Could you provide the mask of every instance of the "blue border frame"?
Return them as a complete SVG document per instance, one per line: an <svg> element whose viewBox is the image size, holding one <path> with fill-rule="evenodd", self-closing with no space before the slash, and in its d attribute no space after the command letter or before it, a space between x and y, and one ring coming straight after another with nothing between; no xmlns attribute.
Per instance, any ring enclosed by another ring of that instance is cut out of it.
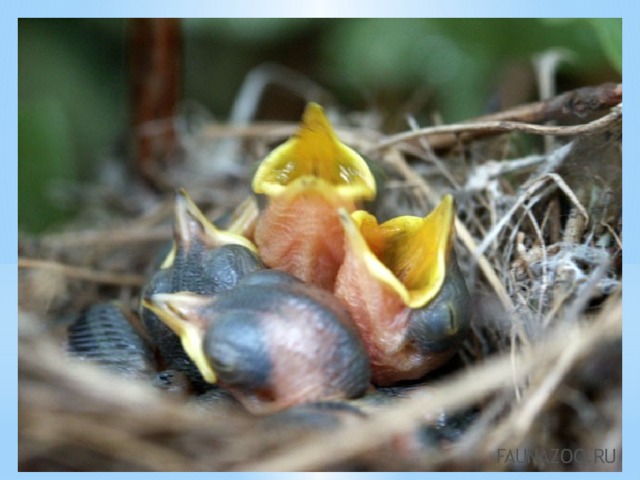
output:
<svg viewBox="0 0 640 480"><path fill-rule="evenodd" d="M623 472L617 476L623 478L640 478L639 461L635 454L639 446L638 412L640 401L638 382L633 364L640 346L640 324L637 320L638 308L635 292L640 292L640 264L638 204L640 200L640 189L635 190L633 182L640 177L639 123L640 105L638 101L640 26L639 3L635 0L565 0L451 0L436 2L417 0L374 1L370 0L319 0L307 3L290 0L273 0L269 2L243 1L213 3L205 0L182 0L178 2L115 0L98 4L82 0L5 0L0 7L0 61L3 66L2 85L0 89L0 119L5 153L2 195L2 223L8 226L0 239L0 293L3 303L11 306L11 314L0 323L2 364L10 367L10 372L17 372L17 76L17 19L24 17L340 17L623 17L623 82L631 86L625 93L624 147L623 167L624 241L628 247L624 254L624 283L627 294L623 298L624 318L623 353L624 365L623 407L624 411L623 442L627 455L623 457ZM0 398L2 473L11 478L17 475L17 374L16 382L4 381L4 393ZM231 474L238 478L342 478L358 476L385 480L425 474L374 473L360 474L266 474ZM172 478L199 475L227 477L228 473L194 474L171 474ZM493 479L494 473L469 474L446 474L458 477L470 475ZM610 478L612 473L587 475ZM118 474L120 478L129 478L136 474ZM97 473L88 476L98 478L109 474ZM64 479L67 474L46 474ZM505 474L511 478L525 474ZM564 474L544 474L553 478Z"/></svg>

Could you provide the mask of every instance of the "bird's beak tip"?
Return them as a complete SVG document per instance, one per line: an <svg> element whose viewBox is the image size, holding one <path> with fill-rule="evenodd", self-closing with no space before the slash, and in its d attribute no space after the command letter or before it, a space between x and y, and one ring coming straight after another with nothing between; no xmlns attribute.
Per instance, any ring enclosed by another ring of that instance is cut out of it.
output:
<svg viewBox="0 0 640 480"><path fill-rule="evenodd" d="M302 119L304 124L310 123L314 121L321 120L327 121L326 118L323 107L315 102L309 102L306 106Z"/></svg>
<svg viewBox="0 0 640 480"><path fill-rule="evenodd" d="M176 191L174 230L174 241L182 245L187 245L196 238L203 242L209 247L215 247L230 244L235 244L240 245L257 254L257 249L253 243L241 234L219 229L207 218L193 201L184 189Z"/></svg>

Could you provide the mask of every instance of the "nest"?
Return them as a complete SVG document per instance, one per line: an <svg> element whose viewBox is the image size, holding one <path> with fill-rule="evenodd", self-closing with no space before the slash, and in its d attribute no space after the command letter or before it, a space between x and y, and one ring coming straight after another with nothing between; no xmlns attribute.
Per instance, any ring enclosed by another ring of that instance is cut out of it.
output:
<svg viewBox="0 0 640 480"><path fill-rule="evenodd" d="M248 196L253 164L294 131L296 125L250 124L240 126L208 123L181 135L182 161L155 178L165 194L158 194L111 163L99 183L78 189L87 206L85 215L62 231L37 237L19 237L19 469L23 471L173 471L448 470L621 471L621 255L621 104L621 85L606 85L462 124L417 129L391 136L350 123L344 115L335 122L342 141L365 154L386 173L386 183L375 209L380 219L402 214L425 215L445 193L453 193L457 202L457 254L474 302L471 334L450 364L411 387L398 388L394 399L363 415L339 415L338 423L316 425L296 422L294 417L254 417L235 407L210 408L180 394L158 390L147 380L124 378L87 363L69 360L63 348L66 327L75 314L94 303L116 298L134 307L155 251L171 238L171 187L184 187L211 218L228 211ZM551 118L563 120L563 126L537 125Z"/></svg>

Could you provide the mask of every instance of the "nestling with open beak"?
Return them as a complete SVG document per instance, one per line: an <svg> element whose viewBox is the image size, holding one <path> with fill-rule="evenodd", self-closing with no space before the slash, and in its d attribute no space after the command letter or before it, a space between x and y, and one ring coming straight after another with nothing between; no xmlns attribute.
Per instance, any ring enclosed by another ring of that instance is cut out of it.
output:
<svg viewBox="0 0 640 480"><path fill-rule="evenodd" d="M345 259L337 275L335 294L346 306L364 341L371 363L373 383L380 386L390 385L400 381L416 379L442 365L453 355L469 329L470 303L469 294L453 250L454 220L455 216L453 198L447 194L434 211L424 218L408 216L397 217L381 224L371 215L363 211L357 211L350 215L346 210L339 211L345 234Z"/></svg>
<svg viewBox="0 0 640 480"><path fill-rule="evenodd" d="M261 414L277 411L290 406L311 401L356 397L364 393L370 383L370 368L364 347L347 313L334 296L328 292L301 282L285 272L274 270L265 270L249 274L233 289L213 295L198 295L186 292L167 294L153 294L143 300L145 307L151 310L180 337L184 349L196 365L207 382L218 383L232 393L251 412Z"/></svg>
<svg viewBox="0 0 640 480"><path fill-rule="evenodd" d="M332 290L337 272L344 256L343 230L337 212L340 207L349 212L355 211L360 202L373 199L376 194L376 182L364 159L353 150L340 142L320 106L311 102L304 112L302 124L297 134L269 154L259 166L252 183L253 191L257 194L264 194L268 199L266 207L260 214L255 229L255 242L259 250L261 258L267 266L286 271L305 282Z"/></svg>
<svg viewBox="0 0 640 480"><path fill-rule="evenodd" d="M158 293L168 293L186 291L203 294L209 294L233 288L244 275L250 272L264 268L256 253L256 247L243 236L216 228L202 213L183 189L176 193L173 244L172 248L159 269L143 289L142 298ZM197 383L202 383L202 379L196 367L183 350L180 340L173 331L164 324L143 304L141 308L141 315L145 327L156 344L166 368L181 371Z"/></svg>

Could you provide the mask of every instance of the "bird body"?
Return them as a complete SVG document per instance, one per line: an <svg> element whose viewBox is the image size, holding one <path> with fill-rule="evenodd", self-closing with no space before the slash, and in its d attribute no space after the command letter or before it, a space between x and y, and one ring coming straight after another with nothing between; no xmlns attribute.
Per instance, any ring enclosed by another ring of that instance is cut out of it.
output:
<svg viewBox="0 0 640 480"><path fill-rule="evenodd" d="M92 305L81 313L67 329L67 350L73 357L91 361L111 371L133 377L150 377L156 368L152 349L142 330L139 318L130 310L123 305L115 301Z"/></svg>
<svg viewBox="0 0 640 480"><path fill-rule="evenodd" d="M267 196L266 206L257 219L255 230L255 241L262 259L267 266L286 271L305 282L332 290L336 275L344 256L343 235L337 209L355 210L360 201L373 199L376 194L375 180L365 160L356 152L340 142L319 104L310 103L305 111L301 127L296 135L273 151L261 162L252 182L254 193Z"/></svg>
<svg viewBox="0 0 640 480"><path fill-rule="evenodd" d="M253 413L268 413L298 404L311 401L358 397L369 387L370 371L364 347L347 313L333 295L316 287L305 284L283 272L265 270L247 275L234 289L213 295L204 296L186 292L171 294L156 294L144 300L146 306L154 312L181 337L184 347L207 381L217 383L231 392Z"/></svg>
<svg viewBox="0 0 640 480"><path fill-rule="evenodd" d="M261 163L251 183L255 194L267 197L259 213L252 201L244 205L223 230L211 224L183 190L176 193L172 248L141 293L141 320L154 343L167 370L182 372L201 393L215 383L229 392L252 413L270 413L301 404L360 397L372 383L380 387L420 378L452 357L469 328L469 295L453 249L455 208L450 194L426 217L400 216L379 224L375 216L358 208L376 197L378 186L364 158L340 142L319 105L309 103L297 134L270 153Z"/></svg>
<svg viewBox="0 0 640 480"><path fill-rule="evenodd" d="M142 298L158 293L168 293L186 291L202 294L208 294L233 288L247 272L265 268L255 253L256 248L250 241L241 236L217 229L202 213L192 201L183 189L176 193L173 246L158 270L143 288ZM187 375L198 389L207 388L204 380L188 354L184 351L180 338L151 311L142 305L140 310L143 322L158 350L165 368L179 371Z"/></svg>
<svg viewBox="0 0 640 480"><path fill-rule="evenodd" d="M344 210L339 213L345 232L345 257L337 275L335 294L345 305L364 340L372 367L373 382L377 385L389 385L399 381L416 379L441 365L455 353L455 348L468 329L469 297L453 251L453 220L455 216L452 196L445 196L440 205L426 217L398 217L381 224L370 214L360 211L350 214ZM440 344L446 344L446 348L440 348Z"/></svg>

